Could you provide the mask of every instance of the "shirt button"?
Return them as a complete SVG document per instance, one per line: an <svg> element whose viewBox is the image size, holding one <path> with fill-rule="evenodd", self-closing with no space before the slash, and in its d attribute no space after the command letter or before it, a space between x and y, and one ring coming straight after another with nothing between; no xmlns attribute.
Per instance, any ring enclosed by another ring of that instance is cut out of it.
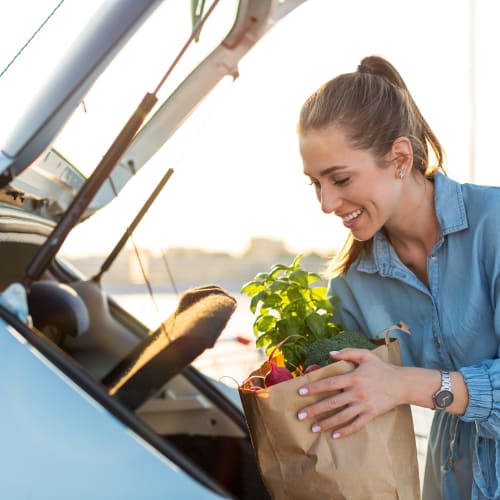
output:
<svg viewBox="0 0 500 500"><path fill-rule="evenodd" d="M438 257L434 254L432 254L431 257L432 260L436 260L437 258Z"/></svg>
<svg viewBox="0 0 500 500"><path fill-rule="evenodd" d="M440 348L440 341L437 339L435 339L434 342L435 342L435 346L438 348Z"/></svg>

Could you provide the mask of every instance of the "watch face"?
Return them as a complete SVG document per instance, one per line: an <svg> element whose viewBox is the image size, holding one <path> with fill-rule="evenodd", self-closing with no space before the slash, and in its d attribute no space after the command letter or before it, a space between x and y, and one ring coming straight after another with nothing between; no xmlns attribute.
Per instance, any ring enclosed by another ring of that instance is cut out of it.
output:
<svg viewBox="0 0 500 500"><path fill-rule="evenodd" d="M452 392L447 390L443 390L436 394L435 397L435 404L437 408L445 408L449 406L453 401L454 398Z"/></svg>

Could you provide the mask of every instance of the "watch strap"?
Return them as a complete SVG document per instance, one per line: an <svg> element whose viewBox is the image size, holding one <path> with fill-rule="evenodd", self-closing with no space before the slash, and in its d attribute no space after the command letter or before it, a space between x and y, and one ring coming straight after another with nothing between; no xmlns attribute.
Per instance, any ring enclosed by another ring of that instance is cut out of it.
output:
<svg viewBox="0 0 500 500"><path fill-rule="evenodd" d="M441 378L441 385L439 389L433 395L434 406L434 410L438 409L442 410L449 406L453 401L453 397L451 379L451 375L449 371L445 370L440 370ZM444 394L442 393L447 393L448 399L446 400L446 404L439 404L438 401L443 398Z"/></svg>

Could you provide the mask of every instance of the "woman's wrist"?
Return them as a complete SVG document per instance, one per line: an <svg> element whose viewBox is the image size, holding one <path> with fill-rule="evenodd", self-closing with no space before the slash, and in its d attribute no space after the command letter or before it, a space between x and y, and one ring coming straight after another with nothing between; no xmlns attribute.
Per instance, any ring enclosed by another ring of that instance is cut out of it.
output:
<svg viewBox="0 0 500 500"><path fill-rule="evenodd" d="M401 367L400 381L404 388L402 395L402 404L408 404L433 409L436 407L432 396L441 388L441 370L412 367ZM461 373L457 372L451 372L451 389L454 399L452 403L445 411L463 416L468 405L468 392L465 382Z"/></svg>
<svg viewBox="0 0 500 500"><path fill-rule="evenodd" d="M439 370L414 367L402 367L400 380L404 387L403 396L403 404L408 404L433 409L434 405L433 396L440 387L441 383L441 375Z"/></svg>

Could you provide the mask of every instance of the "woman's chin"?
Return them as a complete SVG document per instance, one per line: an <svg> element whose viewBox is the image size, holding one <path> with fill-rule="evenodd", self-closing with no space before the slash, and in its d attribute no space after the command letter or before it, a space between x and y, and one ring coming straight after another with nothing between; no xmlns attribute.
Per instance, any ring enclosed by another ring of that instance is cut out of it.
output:
<svg viewBox="0 0 500 500"><path fill-rule="evenodd" d="M367 241L372 239L375 233L376 232L370 231L365 231L356 228L352 229L351 228L351 233L354 240L361 242Z"/></svg>

